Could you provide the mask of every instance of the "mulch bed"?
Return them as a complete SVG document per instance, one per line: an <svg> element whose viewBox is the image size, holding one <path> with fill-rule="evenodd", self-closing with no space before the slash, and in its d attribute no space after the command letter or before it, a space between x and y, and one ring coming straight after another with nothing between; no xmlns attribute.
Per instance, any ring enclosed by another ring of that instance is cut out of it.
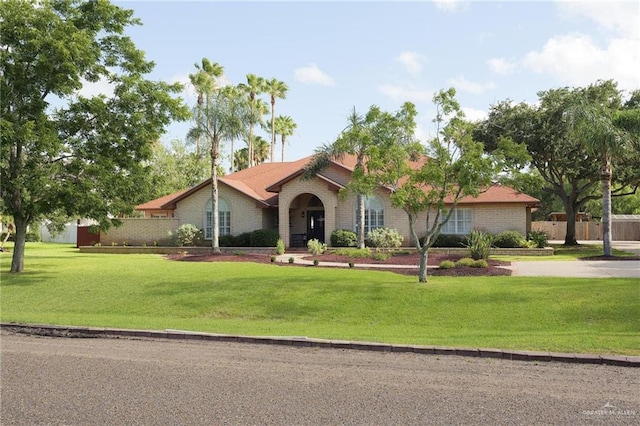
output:
<svg viewBox="0 0 640 426"><path fill-rule="evenodd" d="M417 253L393 256L383 261L366 258L350 258L346 256L340 256L333 254L325 254L317 256L308 256L303 259L312 260L317 259L320 267L325 262L334 262L347 264L349 261L353 261L357 269L364 269L380 271L387 271L405 275L418 275L419 256ZM428 276L509 276L513 271L499 266L507 266L511 263L493 260L489 260L489 266L485 268L461 267L447 269L429 268ZM179 261L204 262L240 262L271 263L271 255L265 254L247 254L231 254L183 255L177 254L164 256L168 259ZM430 254L428 260L428 266L438 266L442 261L447 260L455 261L464 256L457 255L437 254ZM363 264L396 265L409 265L416 267L399 269L379 267L369 268L358 266ZM314 267L306 265L283 263L277 263L278 266L303 267Z"/></svg>

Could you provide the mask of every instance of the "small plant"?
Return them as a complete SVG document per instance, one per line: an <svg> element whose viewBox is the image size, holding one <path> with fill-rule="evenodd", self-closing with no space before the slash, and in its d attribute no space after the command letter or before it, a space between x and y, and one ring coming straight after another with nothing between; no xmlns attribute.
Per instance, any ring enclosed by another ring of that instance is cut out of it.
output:
<svg viewBox="0 0 640 426"><path fill-rule="evenodd" d="M276 248L276 253L279 255L281 255L285 253L285 245L283 240L278 238Z"/></svg>
<svg viewBox="0 0 640 426"><path fill-rule="evenodd" d="M275 263L276 259L276 256L271 256L270 258L270 262L273 263Z"/></svg>
<svg viewBox="0 0 640 426"><path fill-rule="evenodd" d="M142 245L142 247L147 247L147 246L146 242L143 242Z"/></svg>
<svg viewBox="0 0 640 426"><path fill-rule="evenodd" d="M442 261L439 265L439 269L450 269L455 268L456 265L455 262L454 262L450 260L444 260L446 261Z"/></svg>
<svg viewBox="0 0 640 426"><path fill-rule="evenodd" d="M117 242L113 241L111 244L111 246L117 246L118 245Z"/></svg>
<svg viewBox="0 0 640 426"><path fill-rule="evenodd" d="M128 243L125 241L123 241L122 244L122 246L126 247L127 245L128 247Z"/></svg>
<svg viewBox="0 0 640 426"><path fill-rule="evenodd" d="M332 232L330 239L331 245L334 247L357 247L357 234L350 230L339 229Z"/></svg>
<svg viewBox="0 0 640 426"><path fill-rule="evenodd" d="M456 267L467 267L472 266L472 265L475 261L474 259L470 258L462 258L457 261L456 262Z"/></svg>
<svg viewBox="0 0 640 426"><path fill-rule="evenodd" d="M313 265L316 266L318 266L319 262L319 261L318 259L314 259L313 261Z"/></svg>
<svg viewBox="0 0 640 426"><path fill-rule="evenodd" d="M383 252L376 250L376 252L370 257L374 260L379 261L384 261L391 257L391 254L387 252Z"/></svg>
<svg viewBox="0 0 640 426"><path fill-rule="evenodd" d="M488 262L484 259L477 259L479 260L475 260L470 266L476 268L487 268L488 266Z"/></svg>
<svg viewBox="0 0 640 426"><path fill-rule="evenodd" d="M383 247L396 248L401 246L404 238L400 235L396 229L384 228L378 228L369 232L366 237L368 245L374 247Z"/></svg>
<svg viewBox="0 0 640 426"><path fill-rule="evenodd" d="M241 256L245 255L245 251L241 250L236 250L232 253L237 256Z"/></svg>
<svg viewBox="0 0 640 426"><path fill-rule="evenodd" d="M353 261L349 261L348 264L349 268L353 268L354 267L354 263Z"/></svg>
<svg viewBox="0 0 640 426"><path fill-rule="evenodd" d="M154 240L153 243L153 244L156 248L159 244L157 240Z"/></svg>
<svg viewBox="0 0 640 426"><path fill-rule="evenodd" d="M526 240L524 236L520 233L516 231L504 231L494 236L493 246L501 248L519 248L526 247Z"/></svg>
<svg viewBox="0 0 640 426"><path fill-rule="evenodd" d="M197 246L198 241L202 239L202 231L198 229L195 225L191 224L182 224L177 230L176 241L177 245L181 247L188 246Z"/></svg>
<svg viewBox="0 0 640 426"><path fill-rule="evenodd" d="M311 254L315 255L319 255L324 253L326 251L327 247L328 246L324 243L320 243L321 242L317 239L310 239L307 244L308 250Z"/></svg>
<svg viewBox="0 0 640 426"><path fill-rule="evenodd" d="M474 260L483 259L488 259L492 245L493 241L493 236L490 234L481 231L475 230L470 233L468 240L468 247L471 252L471 256Z"/></svg>
<svg viewBox="0 0 640 426"><path fill-rule="evenodd" d="M544 248L548 245L549 235L548 233L542 230L534 230L529 232L528 239L534 243L537 248Z"/></svg>
<svg viewBox="0 0 640 426"><path fill-rule="evenodd" d="M101 247L101 243L99 242L95 243L92 245L95 247Z"/></svg>
<svg viewBox="0 0 640 426"><path fill-rule="evenodd" d="M288 263L291 264L295 263L294 262L294 258L293 257L289 257L288 259Z"/></svg>
<svg viewBox="0 0 640 426"><path fill-rule="evenodd" d="M355 258L364 258L371 257L372 253L370 248L367 247L362 249L352 248L343 248L334 250L333 253L337 255L350 257Z"/></svg>

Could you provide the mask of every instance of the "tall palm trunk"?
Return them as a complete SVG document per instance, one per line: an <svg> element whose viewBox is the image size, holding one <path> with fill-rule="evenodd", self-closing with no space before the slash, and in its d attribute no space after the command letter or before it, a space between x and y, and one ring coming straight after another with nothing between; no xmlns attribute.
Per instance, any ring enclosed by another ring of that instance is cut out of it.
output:
<svg viewBox="0 0 640 426"><path fill-rule="evenodd" d="M282 149L281 150L281 162L284 162L285 156L284 154L285 150L286 137L283 133L281 136Z"/></svg>
<svg viewBox="0 0 640 426"><path fill-rule="evenodd" d="M605 153L601 172L602 186L602 193L603 215L602 219L603 229L603 251L605 256L612 256L612 246L611 223L611 180L612 176L611 163L611 156Z"/></svg>
<svg viewBox="0 0 640 426"><path fill-rule="evenodd" d="M273 95L271 98L271 137L270 162L274 162L275 148L276 139L275 132L275 98Z"/></svg>

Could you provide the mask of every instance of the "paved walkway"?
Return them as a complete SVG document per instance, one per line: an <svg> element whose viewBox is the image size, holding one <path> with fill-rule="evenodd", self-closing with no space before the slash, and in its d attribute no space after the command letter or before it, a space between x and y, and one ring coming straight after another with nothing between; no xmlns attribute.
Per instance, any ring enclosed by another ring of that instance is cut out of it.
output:
<svg viewBox="0 0 640 426"><path fill-rule="evenodd" d="M640 261L621 261L617 260L587 261L546 261L537 260L533 261L520 261L512 262L508 268L512 270L514 276L566 277L605 278L611 277L632 278L640 278ZM312 265L313 261L302 259L310 255L307 253L288 253L276 257L276 262L288 263L289 258L293 258L295 264ZM614 241L613 247L620 250L640 255L640 241ZM415 266L378 264L356 264L356 266L371 268L398 269L415 268ZM348 268L348 263L332 262L321 262L322 266ZM580 241L579 244L592 244L599 243L598 241ZM563 243L560 241L552 241L551 243Z"/></svg>

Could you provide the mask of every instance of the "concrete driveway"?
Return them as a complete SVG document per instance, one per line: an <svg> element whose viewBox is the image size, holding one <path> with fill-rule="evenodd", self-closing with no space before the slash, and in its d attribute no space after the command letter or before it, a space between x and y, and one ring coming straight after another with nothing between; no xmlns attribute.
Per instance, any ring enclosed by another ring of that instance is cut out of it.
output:
<svg viewBox="0 0 640 426"><path fill-rule="evenodd" d="M613 277L630 278L640 278L640 261L636 260L611 260L591 261L580 260L576 261L550 261L512 262L511 267L514 276L568 277L603 278ZM633 253L640 256L640 241L614 241L612 244L615 249ZM580 244L601 244L601 241L579 241ZM552 241L551 243L562 243L562 241Z"/></svg>

